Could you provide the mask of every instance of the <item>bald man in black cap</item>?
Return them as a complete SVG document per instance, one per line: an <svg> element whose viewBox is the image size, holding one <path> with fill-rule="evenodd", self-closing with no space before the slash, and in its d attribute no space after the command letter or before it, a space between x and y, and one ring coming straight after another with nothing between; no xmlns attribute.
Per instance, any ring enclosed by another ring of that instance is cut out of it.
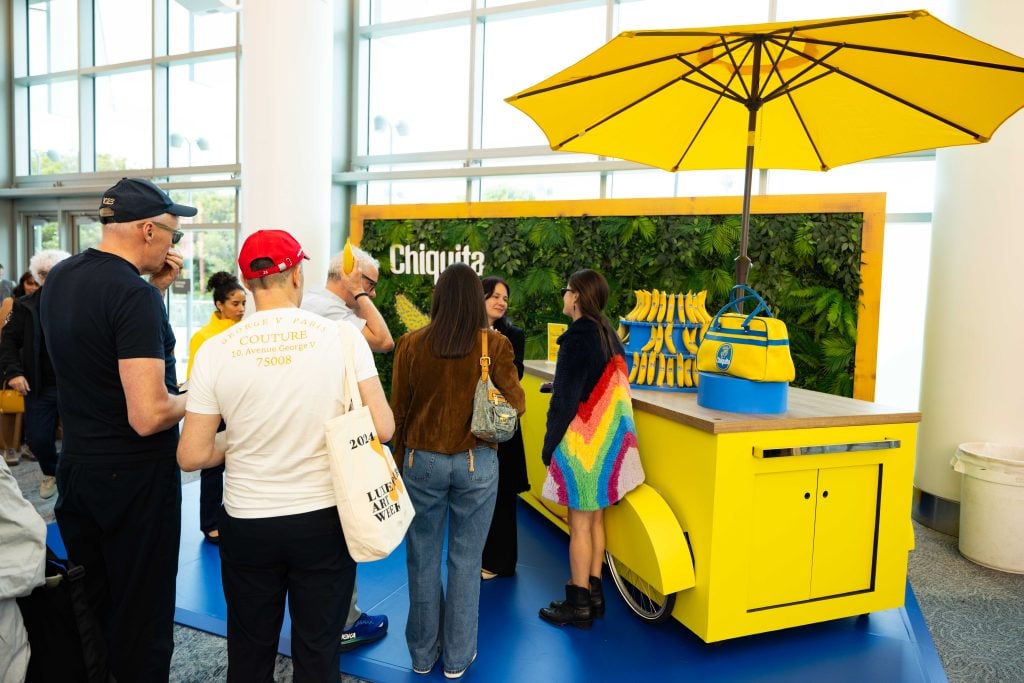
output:
<svg viewBox="0 0 1024 683"><path fill-rule="evenodd" d="M177 395L173 353L175 342L162 297L184 262L174 247L183 236L178 220L196 215L197 209L175 203L149 180L124 178L105 192L99 211L103 229L101 244L59 263L49 274L40 307L43 330L57 380L64 435L62 456L58 467L56 517L70 560L85 567L85 587L105 635L111 673L119 681L167 681L173 646L173 614L180 531L180 473L175 458L179 422L184 415L185 397Z"/></svg>

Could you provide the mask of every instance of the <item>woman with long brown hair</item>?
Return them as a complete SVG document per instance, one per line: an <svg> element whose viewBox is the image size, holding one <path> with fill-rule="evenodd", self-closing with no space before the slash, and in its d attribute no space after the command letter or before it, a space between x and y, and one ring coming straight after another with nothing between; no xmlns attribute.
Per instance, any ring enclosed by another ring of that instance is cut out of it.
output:
<svg viewBox="0 0 1024 683"><path fill-rule="evenodd" d="M562 292L564 314L573 320L566 332L561 334L542 454L548 472L543 489L543 497L568 507L570 577L564 601L557 601L540 610L540 618L559 626L569 624L585 629L591 627L593 618L604 616L604 602L601 579L605 542L602 509L616 502L643 481L644 475L640 464L623 346L603 311L609 296L608 284L602 274L586 268L572 274Z"/></svg>
<svg viewBox="0 0 1024 683"><path fill-rule="evenodd" d="M492 382L521 415L525 409L525 396L519 383L512 347L507 338L488 328L481 278L467 264L455 263L440 275L433 295L430 324L400 337L396 347L393 368L391 404L395 418L394 451L403 462L403 476L416 513L406 537L410 608L405 634L415 672L428 674L442 654L445 677L460 678L476 657L481 563L481 555L494 508L498 479L496 444L479 441L470 431L475 388L481 376L482 336L486 336ZM441 562L446 522L448 530L447 587L441 587Z"/></svg>

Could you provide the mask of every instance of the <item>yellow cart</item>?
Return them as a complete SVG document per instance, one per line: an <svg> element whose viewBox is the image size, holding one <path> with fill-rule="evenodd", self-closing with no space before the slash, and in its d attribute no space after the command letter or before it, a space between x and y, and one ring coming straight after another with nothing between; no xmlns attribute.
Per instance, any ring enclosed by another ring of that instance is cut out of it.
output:
<svg viewBox="0 0 1024 683"><path fill-rule="evenodd" d="M787 412L777 415L747 415L705 409L697 405L696 394L633 390L633 404L646 483L605 512L609 572L626 603L640 617L653 622L674 617L705 641L709 642L899 607L903 605L908 555L914 544L910 513L918 413L893 411L873 403L791 388ZM523 381L528 407L523 429L531 488L522 498L566 531L566 509L540 497L545 471L540 459L549 395L539 392L540 384L553 379L554 363L528 360Z"/></svg>

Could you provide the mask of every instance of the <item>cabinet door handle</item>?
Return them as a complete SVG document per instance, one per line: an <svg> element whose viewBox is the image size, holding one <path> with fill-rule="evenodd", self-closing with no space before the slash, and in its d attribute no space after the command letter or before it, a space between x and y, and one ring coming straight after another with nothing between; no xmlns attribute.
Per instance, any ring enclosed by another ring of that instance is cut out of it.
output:
<svg viewBox="0 0 1024 683"><path fill-rule="evenodd" d="M829 494L828 490L824 490L826 491L823 491L822 496L823 498L827 498Z"/></svg>
<svg viewBox="0 0 1024 683"><path fill-rule="evenodd" d="M845 453L897 449L901 447L901 440L883 440L881 441L848 443L777 448L768 448L754 447L752 451L753 458L771 458Z"/></svg>

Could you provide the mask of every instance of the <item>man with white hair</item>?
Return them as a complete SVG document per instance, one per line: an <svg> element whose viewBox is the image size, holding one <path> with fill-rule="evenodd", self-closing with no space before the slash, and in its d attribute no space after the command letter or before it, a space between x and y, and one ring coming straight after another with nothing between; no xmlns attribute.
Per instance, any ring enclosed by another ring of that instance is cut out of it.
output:
<svg viewBox="0 0 1024 683"><path fill-rule="evenodd" d="M308 288L304 294L302 308L333 320L346 320L360 330L374 352L388 352L394 348L394 341L385 321L373 302L379 277L379 262L365 251L356 247L351 247L356 266L347 276L343 271L344 252L337 252L329 263L325 288Z"/></svg>
<svg viewBox="0 0 1024 683"><path fill-rule="evenodd" d="M41 290L50 271L56 264L71 256L67 251L48 249L37 253L30 259L30 272L41 288L15 301L9 321L0 340L0 365L5 383L24 397L25 405L24 427L28 447L38 460L42 475L39 491L40 498L47 499L55 495L58 458L55 443L55 434L58 418L58 399L56 377L47 350L39 313Z"/></svg>
<svg viewBox="0 0 1024 683"><path fill-rule="evenodd" d="M198 209L178 204L148 179L124 178L104 193L98 214L103 225L101 243L55 265L41 291L40 310L43 330L59 388L58 402L64 437L57 473L58 500L54 511L69 558L86 569L84 583L90 604L104 632L112 676L119 681L167 681L173 647L173 621L181 519L181 483L176 458L178 423L185 413L185 395L178 395L173 354L175 342L162 297L177 275L184 259L173 247L181 240L180 217L193 217Z"/></svg>

